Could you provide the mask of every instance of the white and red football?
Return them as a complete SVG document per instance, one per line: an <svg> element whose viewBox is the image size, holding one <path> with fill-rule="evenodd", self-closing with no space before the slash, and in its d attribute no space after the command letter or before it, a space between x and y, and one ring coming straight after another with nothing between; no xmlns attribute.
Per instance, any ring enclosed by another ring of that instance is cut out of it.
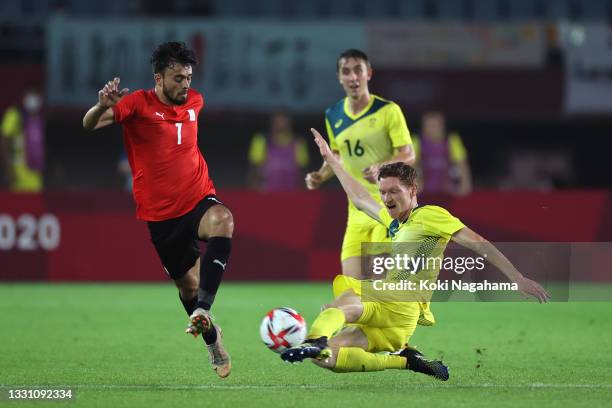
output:
<svg viewBox="0 0 612 408"><path fill-rule="evenodd" d="M278 353L280 353L287 349L301 344L305 339L307 331L305 320L299 313L292 309L284 306L279 308L275 308L268 312L261 323L260 330L261 338L268 348Z"/></svg>

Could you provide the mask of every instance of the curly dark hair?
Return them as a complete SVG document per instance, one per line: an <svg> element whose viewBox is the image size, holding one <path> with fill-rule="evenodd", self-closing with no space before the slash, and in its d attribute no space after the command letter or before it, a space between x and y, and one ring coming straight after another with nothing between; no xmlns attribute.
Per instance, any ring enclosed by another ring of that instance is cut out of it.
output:
<svg viewBox="0 0 612 408"><path fill-rule="evenodd" d="M164 70L175 63L179 63L185 65L196 65L198 62L194 52L186 46L185 42L167 42L161 44L154 50L150 60L154 73L163 73Z"/></svg>
<svg viewBox="0 0 612 408"><path fill-rule="evenodd" d="M402 162L397 162L384 165L380 167L378 176L378 180L388 177L396 177L400 179L400 182L409 187L416 185L416 172L414 168L407 164Z"/></svg>
<svg viewBox="0 0 612 408"><path fill-rule="evenodd" d="M341 70L340 69L340 63L342 59L347 59L352 58L356 60L360 60L364 61L367 67L371 69L371 65L368 57L366 53L360 50L356 49L348 49L341 53L337 60L337 71Z"/></svg>

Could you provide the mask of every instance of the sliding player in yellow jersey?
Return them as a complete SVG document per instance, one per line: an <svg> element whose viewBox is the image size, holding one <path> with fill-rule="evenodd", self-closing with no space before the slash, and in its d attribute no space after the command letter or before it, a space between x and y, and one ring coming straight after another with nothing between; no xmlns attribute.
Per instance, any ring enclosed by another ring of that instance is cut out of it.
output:
<svg viewBox="0 0 612 408"><path fill-rule="evenodd" d="M284 361L295 362L310 358L318 365L336 372L380 371L386 369L407 369L429 375L441 380L449 379L448 368L440 361L427 360L415 349L408 347L396 354L375 354L383 351L398 352L414 332L423 306L421 299L393 301L384 292L378 295L371 290L366 297L367 282L344 276L337 276L333 285L335 300L320 313L313 323L306 340L302 345L287 350L280 355ZM503 272L510 281L516 283L516 288L524 294L533 296L541 302L546 302L549 297L546 291L537 283L523 276L495 246L465 225L446 210L437 206L418 206L416 194L415 172L413 168L403 163L388 164L380 168L378 178L379 191L383 204L371 197L369 192L346 171L323 138L316 130L312 129L321 154L340 181L349 198L359 210L386 227L392 238L393 253L400 243L411 242L419 245L418 254L426 244L432 257L441 256L447 244L451 240L478 253ZM389 271L385 279L387 283L398 282L406 276L405 270ZM417 274L424 274L434 282L437 278L439 267L429 266Z"/></svg>
<svg viewBox="0 0 612 408"><path fill-rule="evenodd" d="M372 76L372 69L367 55L360 50L351 49L342 53L337 62L337 71L338 79L347 96L326 110L325 121L332 151L339 156L345 168L354 179L358 180L374 199L379 200L376 182L379 167L384 164L394 162L414 163L415 157L409 131L399 105L369 93L368 83ZM365 276L361 272L361 251L363 242L383 242L388 239L385 229L377 223L356 209L353 203L349 201L347 228L343 240L341 255L342 274L363 280ZM305 176L308 189L315 189L335 174L325 161L320 169Z"/></svg>

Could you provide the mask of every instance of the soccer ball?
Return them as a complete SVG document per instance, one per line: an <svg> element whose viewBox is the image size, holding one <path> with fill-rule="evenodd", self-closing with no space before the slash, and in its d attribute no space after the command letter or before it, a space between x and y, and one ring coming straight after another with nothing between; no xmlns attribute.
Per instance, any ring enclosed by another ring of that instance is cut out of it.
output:
<svg viewBox="0 0 612 408"><path fill-rule="evenodd" d="M260 332L261 338L268 348L275 352L280 353L287 349L298 345L302 343L306 336L307 329L305 321L301 315L293 309L285 307L273 309L267 313L262 322L260 328Z"/></svg>

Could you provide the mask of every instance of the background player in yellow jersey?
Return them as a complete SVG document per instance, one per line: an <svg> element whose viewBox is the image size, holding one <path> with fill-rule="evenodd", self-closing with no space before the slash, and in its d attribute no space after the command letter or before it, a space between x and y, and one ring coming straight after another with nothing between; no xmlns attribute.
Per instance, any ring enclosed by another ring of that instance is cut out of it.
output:
<svg viewBox="0 0 612 408"><path fill-rule="evenodd" d="M441 380L447 380L449 376L447 367L439 361L426 360L421 353L412 348L406 348L398 354L375 354L382 351L397 352L415 330L423 303L418 301L389 301L383 292L378 299L373 292L367 298L364 293L368 286L350 277L338 276L334 281L334 302L323 310L313 323L305 343L282 353L280 358L293 363L310 357L318 365L336 372L378 371L386 369L408 369L430 375ZM393 241L393 247L402 242L429 243L435 240L434 256L440 256L450 239L476 252L502 271L510 281L516 283L518 290L545 302L549 297L546 291L537 283L523 276L497 248L444 209L437 206L418 207L416 192L416 173L412 167L403 163L388 164L379 169L378 184L383 204L371 197L369 192L345 170L320 134L312 129L323 157L337 176L350 199L358 209L387 228ZM435 280L440 268L430 265L429 269L419 271L418 275L425 273L430 279ZM389 271L386 281L399 281L405 271Z"/></svg>
<svg viewBox="0 0 612 408"><path fill-rule="evenodd" d="M458 132L449 132L446 128L446 117L440 112L427 112L422 116L420 137L413 138L413 147L415 151L417 165L421 173L421 179L419 185L421 192L430 193L449 193L463 196L469 194L472 189L472 180L467 151Z"/></svg>
<svg viewBox="0 0 612 408"><path fill-rule="evenodd" d="M45 160L44 149L44 116L42 110L43 97L37 89L30 89L24 94L22 106L11 106L5 111L0 122L0 170L4 171L6 180L11 191L33 193L43 191L43 173ZM0 189L2 182L2 176L0 172Z"/></svg>
<svg viewBox="0 0 612 408"><path fill-rule="evenodd" d="M415 156L405 119L398 105L370 93L368 83L372 76L372 69L367 55L360 50L350 49L340 55L337 62L337 71L338 79L346 94L344 98L326 110L325 121L332 151L339 156L348 173L362 184L374 199L379 200L376 182L379 167L384 164L394 162L414 163ZM347 228L343 240L341 255L342 274L360 279L366 277L361 274L361 242L383 242L389 239L384 228L361 212L349 201ZM320 169L305 176L308 189L316 189L335 174L325 161Z"/></svg>

